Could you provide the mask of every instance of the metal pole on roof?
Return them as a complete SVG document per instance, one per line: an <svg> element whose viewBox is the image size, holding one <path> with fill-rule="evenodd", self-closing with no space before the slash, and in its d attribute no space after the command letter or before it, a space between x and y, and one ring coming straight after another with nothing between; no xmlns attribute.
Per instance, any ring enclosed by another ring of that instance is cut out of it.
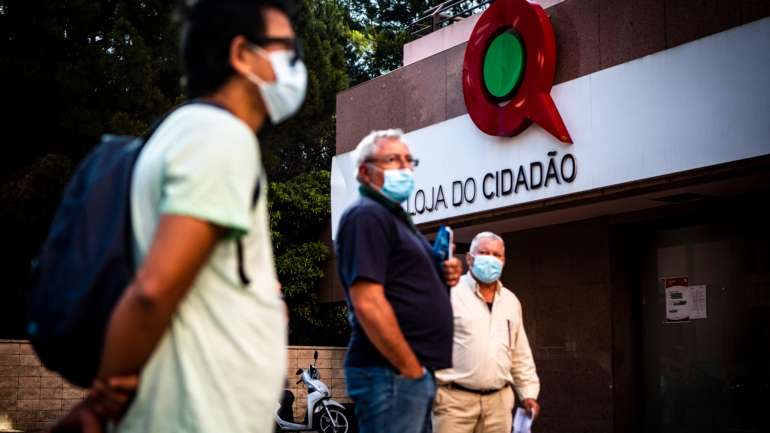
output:
<svg viewBox="0 0 770 433"><path fill-rule="evenodd" d="M432 21L432 32L437 30L440 22L440 18L441 18L440 14L443 10L444 6L448 3L450 3L450 1L444 1L444 2L437 6L431 15Z"/></svg>

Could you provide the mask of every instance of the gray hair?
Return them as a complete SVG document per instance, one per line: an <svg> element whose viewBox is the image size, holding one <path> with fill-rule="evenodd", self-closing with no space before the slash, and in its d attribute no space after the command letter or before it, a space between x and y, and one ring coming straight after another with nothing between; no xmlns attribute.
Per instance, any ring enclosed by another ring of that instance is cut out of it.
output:
<svg viewBox="0 0 770 433"><path fill-rule="evenodd" d="M394 139L401 140L404 134L404 132L400 129L388 129L384 130L376 130L371 132L359 142L355 150L357 157L356 171L360 165L371 159L376 152L380 140L387 139L391 140Z"/></svg>
<svg viewBox="0 0 770 433"><path fill-rule="evenodd" d="M502 238L496 234L488 231L486 231L477 234L473 239L471 243L469 251L471 254L475 254L477 252L480 242L485 239L492 239L500 241L504 246L505 244Z"/></svg>

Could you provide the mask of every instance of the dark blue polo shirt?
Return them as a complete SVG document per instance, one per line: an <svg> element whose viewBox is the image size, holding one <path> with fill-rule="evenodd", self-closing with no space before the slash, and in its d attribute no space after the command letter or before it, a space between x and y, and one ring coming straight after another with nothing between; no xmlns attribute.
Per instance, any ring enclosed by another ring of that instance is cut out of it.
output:
<svg viewBox="0 0 770 433"><path fill-rule="evenodd" d="M438 369L451 367L453 328L453 321L449 290L440 274L440 263L434 258L431 246L426 239L407 222L393 211L369 197L362 197L346 210L340 221L336 242L339 272L350 312L351 336L345 364L352 367L384 366L390 364L372 344L356 319L354 309L350 302L349 289L353 283L359 280L369 280L383 285L386 297L393 309L402 332L421 363L429 368Z"/></svg>

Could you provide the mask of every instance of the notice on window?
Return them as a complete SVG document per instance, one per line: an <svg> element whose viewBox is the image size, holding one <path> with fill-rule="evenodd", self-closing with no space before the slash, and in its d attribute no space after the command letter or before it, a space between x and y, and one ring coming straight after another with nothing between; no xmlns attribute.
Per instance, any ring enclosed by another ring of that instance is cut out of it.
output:
<svg viewBox="0 0 770 433"><path fill-rule="evenodd" d="M707 319L707 285L697 285L695 286L689 286L690 296L692 303L690 313L690 319Z"/></svg>
<svg viewBox="0 0 770 433"><path fill-rule="evenodd" d="M665 290L665 309L666 307L665 321L669 323L686 322L690 321L692 312L692 300L690 294L689 282L688 277L677 277L673 278L663 278Z"/></svg>

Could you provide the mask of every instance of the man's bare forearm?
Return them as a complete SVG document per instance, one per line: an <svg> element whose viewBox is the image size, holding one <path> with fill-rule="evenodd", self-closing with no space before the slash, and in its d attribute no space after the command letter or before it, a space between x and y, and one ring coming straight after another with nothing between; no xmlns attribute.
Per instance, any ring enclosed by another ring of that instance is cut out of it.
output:
<svg viewBox="0 0 770 433"><path fill-rule="evenodd" d="M98 375L102 378L134 374L138 372L150 356L171 322L175 312L222 233L221 229L207 222L189 217L169 215L162 217L150 250L135 279L126 290L113 311L106 333L102 358Z"/></svg>
<svg viewBox="0 0 770 433"><path fill-rule="evenodd" d="M109 377L137 373L145 363L162 337L173 316L173 311L164 310L159 306L142 299L142 296L137 294L140 290L135 282L128 289L124 297L119 303L113 313L105 340L105 346L99 376L104 377Z"/></svg>
<svg viewBox="0 0 770 433"><path fill-rule="evenodd" d="M416 378L422 376L422 366L406 340L399 326L392 307L385 297L383 286L375 283L367 282L357 282L351 288L350 292L355 311L356 317L371 342L386 359L402 374L411 378Z"/></svg>

